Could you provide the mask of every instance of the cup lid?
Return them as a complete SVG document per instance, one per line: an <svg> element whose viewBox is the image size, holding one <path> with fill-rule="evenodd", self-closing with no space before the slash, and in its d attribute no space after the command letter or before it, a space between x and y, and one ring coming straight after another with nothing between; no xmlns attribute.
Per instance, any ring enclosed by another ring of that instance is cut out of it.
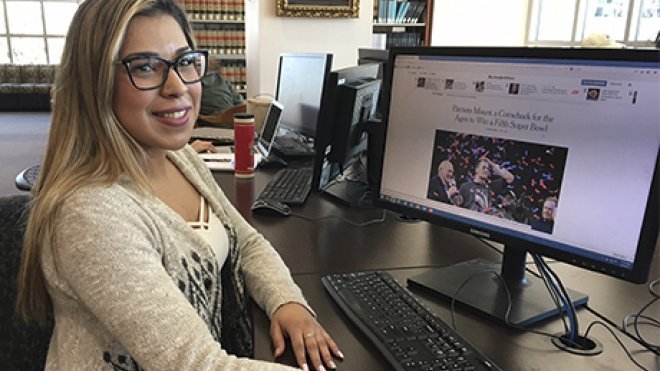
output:
<svg viewBox="0 0 660 371"><path fill-rule="evenodd" d="M245 119L243 120L250 119L254 119L254 114L250 113L235 113L234 116L235 119Z"/></svg>

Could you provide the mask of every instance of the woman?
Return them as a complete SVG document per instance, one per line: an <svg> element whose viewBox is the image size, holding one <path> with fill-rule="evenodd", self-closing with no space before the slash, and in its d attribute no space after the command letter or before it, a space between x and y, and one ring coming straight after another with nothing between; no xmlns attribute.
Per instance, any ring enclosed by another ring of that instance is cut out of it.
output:
<svg viewBox="0 0 660 371"><path fill-rule="evenodd" d="M46 363L46 370L245 370L290 369L284 366L234 356L251 354L251 324L242 315L246 311L245 289L270 317L275 357L282 355L288 337L301 369L335 367L332 355L342 357L337 346L316 320L279 256L265 239L250 226L230 204L188 142L199 109L201 92L199 80L206 69L206 53L196 50L183 11L171 0L88 0L82 3L70 26L56 83L57 91L48 146L34 194L20 270L17 310L27 320L41 320L52 310L56 321Z"/></svg>

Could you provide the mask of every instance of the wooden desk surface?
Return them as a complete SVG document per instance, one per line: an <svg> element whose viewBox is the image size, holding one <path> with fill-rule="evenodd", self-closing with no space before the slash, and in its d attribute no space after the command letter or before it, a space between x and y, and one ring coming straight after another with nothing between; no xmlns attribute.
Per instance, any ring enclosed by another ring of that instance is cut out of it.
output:
<svg viewBox="0 0 660 371"><path fill-rule="evenodd" d="M385 222L362 227L354 226L339 218L343 218L357 224L381 218L385 212L381 209L352 209L339 204L328 196L313 193L302 207L293 207L293 215L288 217L251 214L250 207L254 199L265 186L271 175L258 171L253 180L236 179L228 173L216 173L216 178L225 192L246 219L271 242L287 264L292 273L324 273L359 270L446 265L479 257L498 260L500 256L485 245L478 249L458 249L453 247L478 241L475 237L423 222L410 223L398 220L395 213L387 212ZM444 253L445 248L453 251L452 256Z"/></svg>
<svg viewBox="0 0 660 371"><path fill-rule="evenodd" d="M412 276L436 267L474 258L500 261L501 255L474 237L424 222L410 223L399 221L394 213L388 212L384 223L363 227L355 227L337 218L317 220L328 215L341 216L357 223L382 217L382 210L357 210L346 208L320 194L312 194L304 206L294 209L294 214L318 221L312 222L299 217L252 216L249 209L253 200L265 185L273 171L259 171L253 180L237 180L230 174L216 174L216 178L226 193L245 217L251 223L271 241L291 270L294 277L318 315L319 320L333 336L346 355L346 360L338 365L340 370L386 370L390 367L383 362L376 349L342 313L326 293L320 281L321 275L333 272L379 269L389 271L401 282ZM455 315L458 331L479 350L505 370L633 370L637 369L611 334L600 325L596 325L589 333L604 345L604 353L591 357L579 356L558 350L547 337L513 329L471 313L457 307ZM589 294L589 307L620 325L624 316L636 312L652 299L647 285L635 285L606 276L556 262L554 268L568 287ZM271 344L268 333L269 321L261 311L255 310L256 359L273 360ZM649 370L660 370L660 357L656 357L620 332L614 332L633 354L636 360ZM445 321L451 321L449 303L417 291L412 291ZM560 319L549 319L533 329L555 334L563 330ZM599 320L592 312L582 308L578 313L582 333L592 321ZM653 280L660 276L660 252L657 248L650 276ZM278 361L293 365L293 356L288 352ZM657 304L646 313L657 318L660 314ZM643 332L653 342L655 331L642 328Z"/></svg>
<svg viewBox="0 0 660 371"><path fill-rule="evenodd" d="M594 357L580 356L561 351L553 345L547 337L515 330L456 307L455 316L458 332L484 354L505 370L564 370L568 371L585 370L633 370L638 369L628 358L611 334L601 326L595 326L589 335L603 343L604 352ZM317 311L318 319L338 343L345 355L345 360L339 364L339 370L386 370L390 369L380 356L376 348L349 320L332 301L322 286L319 274L298 274L293 277L301 287L312 307ZM269 323L263 312L257 311L255 318L257 359L273 360L268 330ZM649 370L660 370L660 360L649 352L640 353L641 346L619 332L614 332L634 355L636 360ZM418 291L413 291L428 307L446 321L451 324L450 307L448 303ZM588 288L596 307L601 298L598 291L607 291L598 288L601 284L601 276L582 275L583 280L582 289ZM647 302L646 287L617 282L612 284L619 290L628 290L627 297L639 298L641 304ZM533 328L536 330L554 334L563 330L560 320L551 319ZM430 268L389 270L401 282L405 282L406 278L426 271ZM626 314L638 311L642 305L624 304L627 300L615 299L610 301L609 306L617 306ZM578 311L582 333L589 323L599 319L589 311L582 309ZM292 353L288 352L278 361L295 365ZM654 332L647 332L651 339Z"/></svg>

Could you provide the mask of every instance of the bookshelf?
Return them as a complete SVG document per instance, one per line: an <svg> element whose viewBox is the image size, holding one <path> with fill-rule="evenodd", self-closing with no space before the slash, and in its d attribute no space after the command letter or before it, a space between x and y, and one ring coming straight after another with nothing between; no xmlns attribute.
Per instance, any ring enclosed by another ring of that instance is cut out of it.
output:
<svg viewBox="0 0 660 371"><path fill-rule="evenodd" d="M383 49L387 49L394 46L426 46L430 45L430 39L431 19L433 0L374 0L373 39L373 47Z"/></svg>
<svg viewBox="0 0 660 371"><path fill-rule="evenodd" d="M198 47L208 50L211 59L216 59L220 61L220 73L233 84L236 90L244 94L247 92L247 80L245 42L244 0L178 0L188 15L193 32Z"/></svg>

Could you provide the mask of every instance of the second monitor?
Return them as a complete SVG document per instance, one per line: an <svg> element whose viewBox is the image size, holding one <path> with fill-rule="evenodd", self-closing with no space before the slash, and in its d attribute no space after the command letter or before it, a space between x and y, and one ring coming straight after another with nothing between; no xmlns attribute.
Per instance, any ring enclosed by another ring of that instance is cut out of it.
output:
<svg viewBox="0 0 660 371"><path fill-rule="evenodd" d="M370 193L365 153L368 147L370 124L376 113L381 81L377 78L379 66L375 64L347 68L331 72L326 80L316 133L316 152L313 187L337 198L352 206L365 206L370 204Z"/></svg>
<svg viewBox="0 0 660 371"><path fill-rule="evenodd" d="M279 58L278 71L278 77L275 98L286 107L282 114L281 129L274 147L281 155L288 159L313 155L313 148L316 136L316 130L324 83L331 68L332 60L332 54L326 53L282 53Z"/></svg>

